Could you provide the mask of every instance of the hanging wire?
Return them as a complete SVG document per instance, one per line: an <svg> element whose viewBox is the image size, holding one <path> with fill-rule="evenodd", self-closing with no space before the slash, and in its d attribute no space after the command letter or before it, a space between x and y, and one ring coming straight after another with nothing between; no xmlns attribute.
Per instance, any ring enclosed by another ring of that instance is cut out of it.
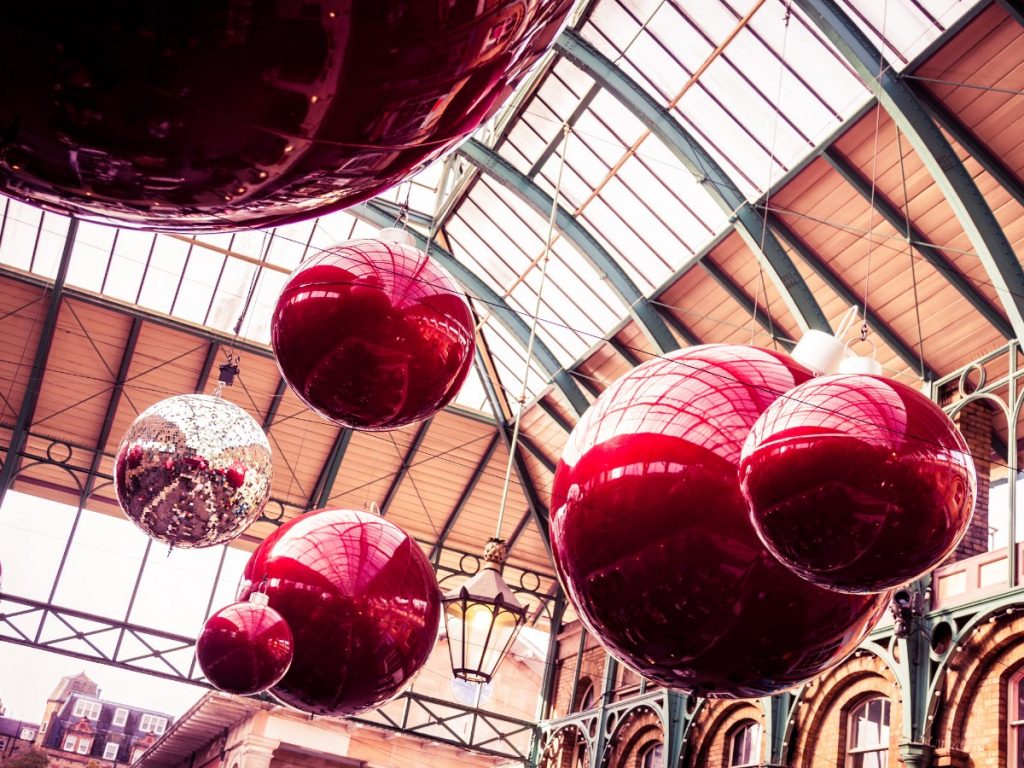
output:
<svg viewBox="0 0 1024 768"><path fill-rule="evenodd" d="M911 272L915 315L918 335L918 351L920 367L919 371L921 378L925 378L925 365L923 347L923 333L921 321L915 260L913 252L912 239L912 227L909 209L909 197L906 178L902 140L902 133L897 126L897 138L901 183L904 199L905 233Z"/></svg>
<svg viewBox="0 0 1024 768"><path fill-rule="evenodd" d="M542 304L542 295L546 280L548 263L550 259L550 252L554 237L560 192L566 160L567 148L571 129L568 123L564 123L562 148L558 174L553 194L544 253L540 263L541 270L526 352L526 362L520 395L517 401L518 407L514 421L513 432L509 447L509 455L504 480L496 527L495 538L501 538L501 530L504 514L506 509L511 476L513 469L520 429L522 414L525 408L532 355L537 333L538 320Z"/></svg>
<svg viewBox="0 0 1024 768"><path fill-rule="evenodd" d="M771 197L778 131L781 114L782 91L786 68L786 53L790 22L792 14L791 2L787 0L783 18L783 37L779 57L779 76L774 107L775 114L773 124L768 165L768 174L762 219L762 230L760 236L759 250L754 253L758 268L759 282L754 298L751 320L751 345L753 345L756 337L758 297L763 292L765 303L765 313L768 324L769 334L772 340L773 347L777 348L778 343L774 329L774 319L771 311L770 300L764 273L764 248L768 233L768 214L767 210Z"/></svg>

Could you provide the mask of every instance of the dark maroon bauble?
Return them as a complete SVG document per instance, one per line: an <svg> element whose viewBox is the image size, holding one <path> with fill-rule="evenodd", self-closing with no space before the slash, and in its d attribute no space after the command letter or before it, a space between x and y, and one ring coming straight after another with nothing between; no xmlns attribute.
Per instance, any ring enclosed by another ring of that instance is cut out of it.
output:
<svg viewBox="0 0 1024 768"><path fill-rule="evenodd" d="M279 682L288 670L293 658L294 639L290 627L276 610L257 601L232 604L211 615L207 620L196 644L196 658L205 676L218 690L241 695L251 695L268 689Z"/></svg>
<svg viewBox="0 0 1024 768"><path fill-rule="evenodd" d="M739 489L737 472L741 446L752 424L777 396L809 378L810 373L782 353L743 346L711 345L690 348L643 364L609 387L585 414L571 434L555 475L551 519L552 547L556 569L581 619L611 653L649 679L669 687L712 697L760 697L797 685L841 661L865 636L886 607L886 597L839 594L816 587L793 574L770 555L756 535Z"/></svg>
<svg viewBox="0 0 1024 768"><path fill-rule="evenodd" d="M474 325L469 306L451 276L425 253L407 245L368 238L341 244L314 256L293 273L278 299L272 318L271 340L280 370L297 395L322 417L342 426L365 430L388 430L428 418L454 399L472 366L474 351Z"/></svg>
<svg viewBox="0 0 1024 768"><path fill-rule="evenodd" d="M431 565L415 541L395 525L375 514L350 510L320 510L291 520L254 552L246 568L240 588L240 598L245 599L255 587L268 595L270 605L291 625L295 640L294 660L287 674L270 692L283 703L315 715L352 715L377 706L398 694L427 659L435 644L440 618L440 593Z"/></svg>
<svg viewBox="0 0 1024 768"><path fill-rule="evenodd" d="M0 69L0 192L68 214L144 228L210 231L277 224L343 208L393 186L443 154L495 112L557 34L573 3L569 0L408 2L404 0L326 0L319 2L192 0L145 2L114 0L100 3L19 3L5 9Z"/></svg>
<svg viewBox="0 0 1024 768"><path fill-rule="evenodd" d="M977 489L974 464L964 439L937 405L909 386L877 376L842 374L807 381L776 401L756 422L744 446L741 462L741 486L758 533L771 552L796 573L820 586L847 592L877 592L903 585L940 564L956 547L970 524Z"/></svg>

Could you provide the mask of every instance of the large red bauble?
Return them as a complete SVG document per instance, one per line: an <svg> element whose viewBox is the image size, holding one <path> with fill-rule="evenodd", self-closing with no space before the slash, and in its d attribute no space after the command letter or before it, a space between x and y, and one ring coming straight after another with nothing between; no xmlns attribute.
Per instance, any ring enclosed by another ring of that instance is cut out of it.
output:
<svg viewBox="0 0 1024 768"><path fill-rule="evenodd" d="M100 3L20 3L5 10L0 65L0 192L69 214L156 229L213 230L279 224L352 205L403 180L450 149L496 111L555 36L573 4L570 0L409 2L405 0L326 0L319 2L196 0L145 2L114 0Z"/></svg>
<svg viewBox="0 0 1024 768"><path fill-rule="evenodd" d="M977 485L974 464L965 442L949 418L924 395L903 384L877 376L842 374L807 381L772 404L755 424L744 447L741 463L741 483L756 529L770 551L797 574L821 586L846 592L877 592L905 584L941 563L955 548L970 524Z"/></svg>
<svg viewBox="0 0 1024 768"><path fill-rule="evenodd" d="M267 594L270 606L280 613L292 629L295 641L294 661L286 675L270 692L283 703L312 714L352 715L380 705L398 693L425 662L436 642L440 617L440 593L431 565L415 541L396 526L380 516L355 510L320 510L291 520L254 552L240 585L239 599L246 599L254 588Z"/></svg>
<svg viewBox="0 0 1024 768"><path fill-rule="evenodd" d="M272 343L280 370L298 396L324 418L342 426L365 430L389 430L430 417L455 397L472 365L474 350L474 325L469 306L450 275L424 252L399 243L368 239L341 244L312 257L294 272L279 297L272 319Z"/></svg>
<svg viewBox="0 0 1024 768"><path fill-rule="evenodd" d="M690 348L643 364L609 387L584 415L571 434L556 473L553 490L552 547L556 569L584 623L611 653L648 678L669 687L712 697L759 697L792 687L842 660L865 636L886 607L886 596L847 595L823 590L795 576L770 555L755 534L737 481L740 449L752 424L774 399L811 375L784 354L743 346L713 345Z"/></svg>
<svg viewBox="0 0 1024 768"><path fill-rule="evenodd" d="M196 644L196 656L201 669L212 684L220 690L241 695L250 695L266 690L279 682L287 671L293 657L293 635L287 623L274 609L256 602L241 602L230 605L211 615L207 620Z"/></svg>

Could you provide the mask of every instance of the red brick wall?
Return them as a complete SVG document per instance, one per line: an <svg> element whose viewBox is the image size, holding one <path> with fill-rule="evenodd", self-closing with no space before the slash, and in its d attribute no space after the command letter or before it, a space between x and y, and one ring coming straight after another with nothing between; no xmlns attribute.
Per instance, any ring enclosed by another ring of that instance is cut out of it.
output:
<svg viewBox="0 0 1024 768"><path fill-rule="evenodd" d="M605 764L609 768L639 768L641 755L652 742L664 742L664 732L660 717L650 707L642 706L629 711L618 724L608 743L608 759Z"/></svg>
<svg viewBox="0 0 1024 768"><path fill-rule="evenodd" d="M761 747L761 762L767 761L767 741L764 737L765 729L765 712L758 702L745 701L707 700L697 714L687 734L687 743L684 749L683 766L687 768L722 768L728 765L730 741L734 729L743 722L752 720L760 724L762 732Z"/></svg>
<svg viewBox="0 0 1024 768"><path fill-rule="evenodd" d="M588 680L594 687L595 694L594 699L596 707L600 700L606 660L606 653L593 638L586 634L577 620L564 626L559 635L558 644L558 658L552 695L551 719L564 716L578 709L573 683L575 676L581 633L585 635L584 642L584 650L580 665L579 681Z"/></svg>
<svg viewBox="0 0 1024 768"><path fill-rule="evenodd" d="M987 552L989 548L989 504L990 474L992 451L992 424L993 412L986 402L980 401L972 401L955 414L954 420L965 439L974 458L978 483L975 512L971 525L951 560L959 560Z"/></svg>
<svg viewBox="0 0 1024 768"><path fill-rule="evenodd" d="M843 768L845 764L845 753L848 736L847 723L849 713L868 697L883 696L890 698L890 737L888 765L900 766L898 747L902 725L901 692L888 666L877 657L866 652L853 657L808 685L793 715L795 721L788 763L792 768Z"/></svg>

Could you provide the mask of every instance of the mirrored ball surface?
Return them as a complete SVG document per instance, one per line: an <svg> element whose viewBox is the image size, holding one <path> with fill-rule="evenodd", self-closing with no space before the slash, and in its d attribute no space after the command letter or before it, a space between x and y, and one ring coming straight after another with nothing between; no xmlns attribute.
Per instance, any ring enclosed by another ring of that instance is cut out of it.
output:
<svg viewBox="0 0 1024 768"><path fill-rule="evenodd" d="M367 238L341 244L312 257L292 274L278 299L272 318L271 340L280 370L298 396L321 416L341 426L365 430L388 430L426 419L448 404L457 394L471 368L475 346L473 319L464 295L447 272L423 252L407 245Z"/></svg>
<svg viewBox="0 0 1024 768"><path fill-rule="evenodd" d="M241 534L261 513L269 497L273 471L270 445L260 425L245 410L219 397L195 394L172 397L158 402L138 416L124 435L115 460L115 485L119 503L126 516L153 539L181 548L207 547L226 542Z"/></svg>
<svg viewBox="0 0 1024 768"><path fill-rule="evenodd" d="M335 509L308 513L287 523L252 554L240 587L239 599L247 599L253 588L260 589L293 630L295 645L294 660L287 674L270 692L283 703L314 715L352 715L377 706L399 693L426 661L435 644L440 620L440 593L431 565L415 541L394 524L377 515L361 511Z"/></svg>
<svg viewBox="0 0 1024 768"><path fill-rule="evenodd" d="M824 590L796 576L773 558L756 535L738 485L740 449L751 426L776 397L809 378L810 373L782 354L744 346L713 345L689 348L643 364L610 386L584 415L571 434L554 478L551 524L552 548L557 571L584 623L612 654L649 679L669 687L711 697L747 698L767 695L799 684L842 660L865 636L886 607L886 596L845 595Z"/></svg>
<svg viewBox="0 0 1024 768"><path fill-rule="evenodd" d="M956 547L970 525L976 493L975 467L967 445L953 423L935 403L907 385L878 376L842 374L807 381L771 405L754 425L744 447L741 462L741 483L758 533L771 552L796 573L823 587L849 592L877 592L906 584L941 563Z"/></svg>
<svg viewBox="0 0 1024 768"><path fill-rule="evenodd" d="M5 8L0 68L0 193L83 218L163 230L208 231L277 225L347 207L395 185L445 153L495 112L554 38L572 6L571 0L407 2L400 0L238 3L225 0L113 1L98 3L15 3Z"/></svg>
<svg viewBox="0 0 1024 768"><path fill-rule="evenodd" d="M293 658L293 636L288 624L273 608L251 602L233 603L212 614L207 620L196 644L196 656L201 669L212 684L221 691L241 695L250 695L266 690L279 682L286 672Z"/></svg>

